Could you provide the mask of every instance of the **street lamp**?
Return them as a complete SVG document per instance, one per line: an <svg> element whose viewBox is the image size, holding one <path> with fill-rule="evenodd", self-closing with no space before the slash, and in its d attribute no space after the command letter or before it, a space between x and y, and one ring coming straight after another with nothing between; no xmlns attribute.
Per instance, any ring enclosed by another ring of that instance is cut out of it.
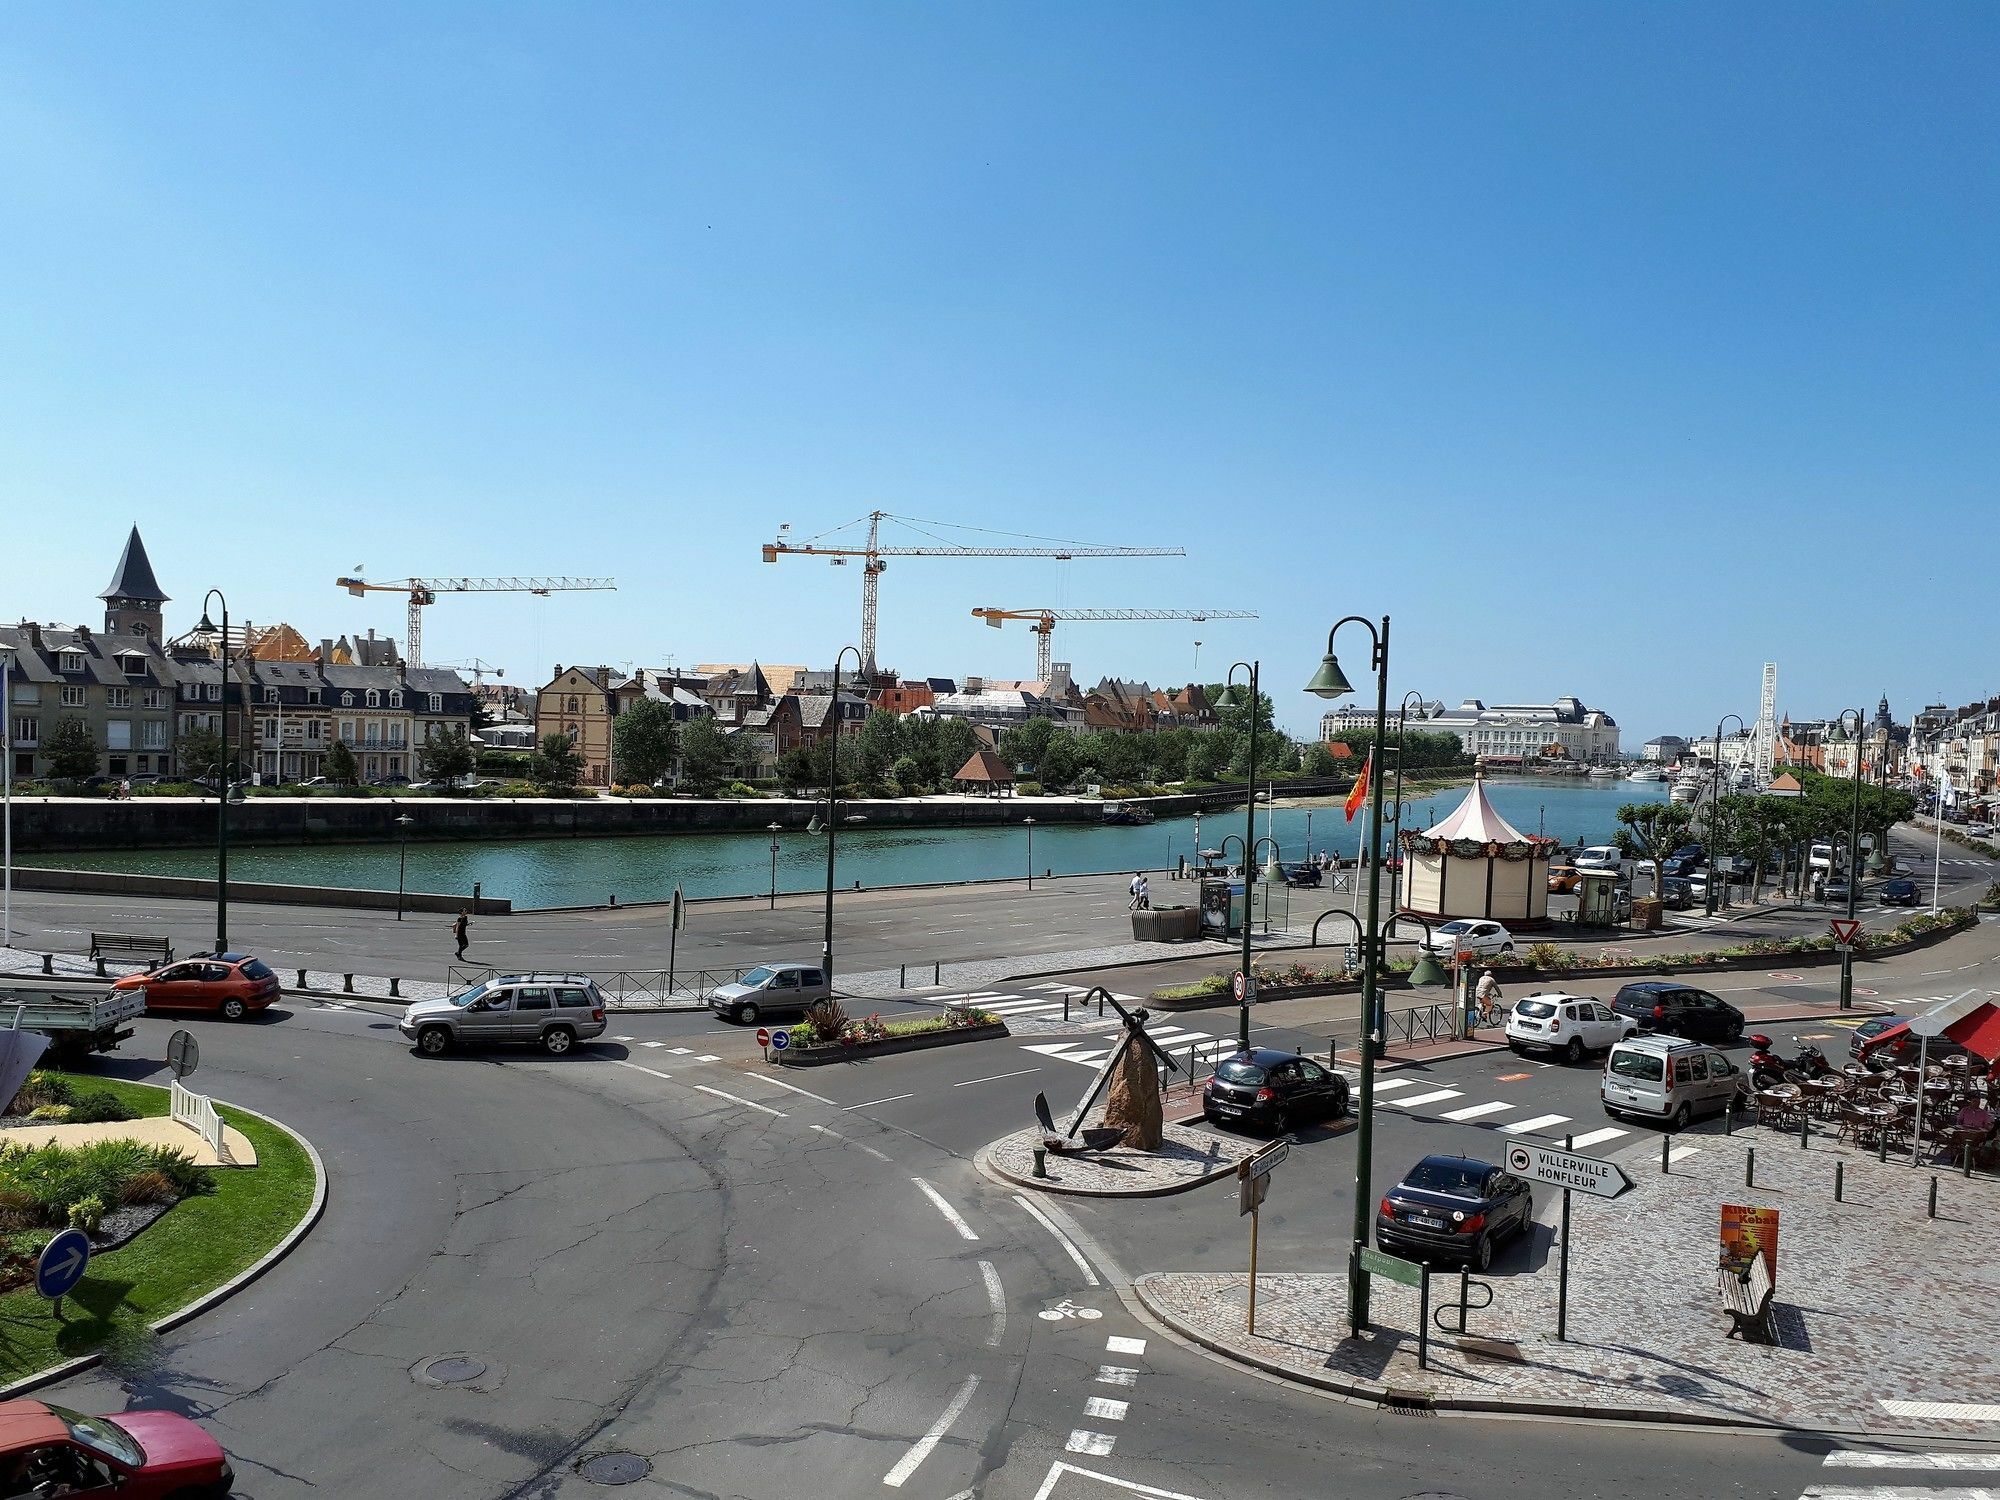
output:
<svg viewBox="0 0 2000 1500"><path fill-rule="evenodd" d="M1712 917L1717 909L1717 885L1715 875L1716 846L1719 841L1720 819L1720 785L1722 765L1722 735L1724 724L1733 718L1747 737L1748 729L1741 716L1733 713L1719 717L1714 741L1715 759L1712 783L1707 848L1708 877L1705 894L1705 914ZM1661 896L1661 892L1653 892L1655 900Z"/></svg>
<svg viewBox="0 0 2000 1500"><path fill-rule="evenodd" d="M221 626L218 637L221 680L221 738L222 750L217 792L217 934L215 951L218 955L228 951L227 930L227 813L229 782L230 745L227 713L229 678L228 643L228 614L226 598L219 589L212 588L204 595L202 616L196 628L203 635L217 634L208 612L208 601L212 598L220 602Z"/></svg>
<svg viewBox="0 0 2000 1500"><path fill-rule="evenodd" d="M827 741L828 768L826 833L827 853L822 960L822 969L829 994L833 993L834 977L833 943L834 925L834 885L837 833L838 739L840 728L841 667L846 655L852 653L856 658L858 672L866 669L859 649L847 645L837 654L833 670L832 693L828 716L833 726Z"/></svg>
<svg viewBox="0 0 2000 1500"><path fill-rule="evenodd" d="M1836 723L1844 727L1848 714L1853 714L1855 725L1853 737L1852 798L1846 904L1846 919L1850 924L1855 920L1860 880L1859 849L1859 825L1861 798L1861 733L1864 722L1861 710L1848 708L1839 714ZM1853 1008L1853 951L1851 942L1842 947L1840 971L1839 1008L1844 1011Z"/></svg>
<svg viewBox="0 0 2000 1500"><path fill-rule="evenodd" d="M1243 869L1245 896L1242 931L1242 992L1239 1008L1239 1047L1248 1051L1250 1026L1249 1009L1255 998L1251 951L1251 912L1255 874L1252 861L1255 839L1254 818L1256 802L1255 780L1259 707L1259 664L1239 662L1231 666L1225 680L1225 688L1234 687L1236 670L1247 669L1249 698L1249 733L1246 770L1246 820Z"/></svg>
<svg viewBox="0 0 2000 1500"><path fill-rule="evenodd" d="M1400 910L1401 823L1404 809L1403 784L1407 715L1413 699L1421 710L1427 702L1423 695L1414 690L1407 692L1399 707L1396 775L1391 856L1396 863L1391 872L1391 898L1390 907L1392 914Z"/></svg>
<svg viewBox="0 0 2000 1500"><path fill-rule="evenodd" d="M769 909L775 911L777 860L781 847L777 836L781 829L781 825L774 822L767 826L767 832L771 835L769 848L770 854L770 882Z"/></svg>
<svg viewBox="0 0 2000 1500"><path fill-rule="evenodd" d="M1306 810L1305 839L1305 855L1304 862L1309 865L1313 862L1311 832L1313 809L1309 806Z"/></svg>
<svg viewBox="0 0 2000 1500"><path fill-rule="evenodd" d="M415 820L406 813L401 813L394 820L399 830L399 869L397 919L400 923L404 918L406 865L407 855L408 828Z"/></svg>
<svg viewBox="0 0 2000 1500"><path fill-rule="evenodd" d="M1369 1243L1373 1200L1370 1192L1374 1061L1380 1037L1380 1002L1377 990L1381 950L1380 881L1383 785L1379 767L1371 779L1370 858L1368 876L1368 907L1362 958L1362 1028L1359 1050L1360 1079L1355 1161L1354 1211L1349 1274L1349 1316L1351 1332L1358 1334L1368 1324L1369 1282L1359 1254ZM1305 691L1332 700L1354 691L1333 651L1334 637L1342 626L1356 622L1369 631L1373 647L1371 663L1378 677L1374 743L1379 748L1386 738L1390 617L1382 616L1379 627L1365 617L1354 615L1339 620L1329 632L1326 655Z"/></svg>
<svg viewBox="0 0 2000 1500"><path fill-rule="evenodd" d="M1033 866L1032 831L1036 821L1031 815L1023 819L1027 837L1027 884L1029 891L1033 890Z"/></svg>

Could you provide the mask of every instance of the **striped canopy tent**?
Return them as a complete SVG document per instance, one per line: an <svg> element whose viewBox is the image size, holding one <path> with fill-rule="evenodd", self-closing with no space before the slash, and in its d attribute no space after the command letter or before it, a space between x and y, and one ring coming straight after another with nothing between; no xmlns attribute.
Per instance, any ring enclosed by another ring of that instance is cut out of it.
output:
<svg viewBox="0 0 2000 1500"><path fill-rule="evenodd" d="M1498 813L1485 792L1483 777L1477 776L1462 803L1452 813L1428 829L1403 833L1401 842L1405 868L1402 911L1429 919L1480 918L1527 924L1547 921L1548 868L1558 840L1524 835Z"/></svg>

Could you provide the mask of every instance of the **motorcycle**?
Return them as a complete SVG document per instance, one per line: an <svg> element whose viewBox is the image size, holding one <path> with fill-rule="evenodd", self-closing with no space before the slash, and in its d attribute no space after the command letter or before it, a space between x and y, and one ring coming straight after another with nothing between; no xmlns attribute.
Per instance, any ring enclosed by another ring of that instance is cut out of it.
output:
<svg viewBox="0 0 2000 1500"><path fill-rule="evenodd" d="M1752 1084L1756 1089L1766 1089L1794 1077L1815 1078L1825 1076L1835 1071L1817 1045L1804 1045L1794 1058L1787 1060L1774 1051L1770 1036L1754 1033L1748 1039L1753 1049L1749 1061L1748 1070Z"/></svg>

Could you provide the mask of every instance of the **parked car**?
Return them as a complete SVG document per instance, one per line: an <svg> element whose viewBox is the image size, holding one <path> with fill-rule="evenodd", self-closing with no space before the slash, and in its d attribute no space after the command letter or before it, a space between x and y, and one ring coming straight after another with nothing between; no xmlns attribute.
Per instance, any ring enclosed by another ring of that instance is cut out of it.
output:
<svg viewBox="0 0 2000 1500"><path fill-rule="evenodd" d="M1850 1058L1880 1069L1898 1066L1916 1066L1921 1055L1934 1065L1966 1053L1966 1047L1944 1036L1933 1036L1926 1048L1917 1034L1903 1030L1880 1041L1875 1040L1884 1033L1907 1027L1910 1017L1897 1015L1875 1016L1854 1029L1850 1038Z"/></svg>
<svg viewBox="0 0 2000 1500"><path fill-rule="evenodd" d="M224 1451L201 1426L187 1418L166 1410L132 1410L114 1416L91 1416L35 1399L0 1402L0 1475L5 1495L27 1497L116 1493L123 1500L158 1500L162 1497L225 1497L234 1486L234 1471Z"/></svg>
<svg viewBox="0 0 2000 1500"><path fill-rule="evenodd" d="M1829 902L1845 903L1849 895L1849 877L1844 874L1836 874L1825 880L1820 892L1821 898Z"/></svg>
<svg viewBox="0 0 2000 1500"><path fill-rule="evenodd" d="M1993 824L1983 820L1966 822L1965 831L1969 834L1979 837L1992 837L1995 831Z"/></svg>
<svg viewBox="0 0 2000 1500"><path fill-rule="evenodd" d="M1504 1032L1509 1046L1517 1053L1560 1053L1571 1065L1580 1061L1587 1052L1604 1051L1639 1029L1637 1020L1615 1013L1603 1003L1592 998L1558 992L1547 994L1538 992L1516 1002L1507 1017Z"/></svg>
<svg viewBox="0 0 2000 1500"><path fill-rule="evenodd" d="M1323 877L1322 871L1316 863L1285 863L1280 866L1284 881L1288 886L1296 888L1316 888L1322 885Z"/></svg>
<svg viewBox="0 0 2000 1500"><path fill-rule="evenodd" d="M1882 904L1912 906L1919 904L1921 895L1917 882L1908 878L1892 878L1882 883L1876 894Z"/></svg>
<svg viewBox="0 0 2000 1500"><path fill-rule="evenodd" d="M329 778L322 776L314 776L303 779L295 784L301 788L315 788L334 784Z"/></svg>
<svg viewBox="0 0 2000 1500"><path fill-rule="evenodd" d="M1625 855L1614 845L1584 847L1572 855L1572 863L1578 870L1608 870L1625 872L1629 870Z"/></svg>
<svg viewBox="0 0 2000 1500"><path fill-rule="evenodd" d="M217 955L195 955L148 972L124 976L114 983L113 989L142 992L148 1014L157 1011L190 1011L214 1014L232 1022L267 1008L279 998L281 986L277 974L261 960L243 953L230 952Z"/></svg>
<svg viewBox="0 0 2000 1500"><path fill-rule="evenodd" d="M425 1056L438 1056L455 1047L494 1044L538 1045L550 1055L564 1055L578 1042L598 1038L607 1028L605 999L589 977L570 974L520 973L494 976L451 995L410 1005L397 1028Z"/></svg>
<svg viewBox="0 0 2000 1500"><path fill-rule="evenodd" d="M1447 958L1458 952L1470 952L1476 955L1500 953L1511 955L1516 950L1512 936L1502 924L1489 920L1459 919L1442 924L1420 943L1433 955Z"/></svg>
<svg viewBox="0 0 2000 1500"><path fill-rule="evenodd" d="M1692 844L1675 850L1660 862L1663 876L1686 876L1705 859L1705 850L1701 844Z"/></svg>
<svg viewBox="0 0 2000 1500"><path fill-rule="evenodd" d="M1740 1011L1712 994L1675 981L1641 981L1622 986L1610 1006L1618 1015L1634 1019L1640 1030L1662 1033L1696 1041L1735 1042L1743 1035L1744 1017Z"/></svg>
<svg viewBox="0 0 2000 1500"><path fill-rule="evenodd" d="M754 1024L764 1016L798 1016L819 999L829 998L832 992L821 967L798 963L780 963L754 967L732 983L714 989L708 1003L713 1012L739 1024Z"/></svg>
<svg viewBox="0 0 2000 1500"><path fill-rule="evenodd" d="M1582 879L1575 865L1551 863L1548 873L1547 890L1551 893L1567 893L1575 891Z"/></svg>
<svg viewBox="0 0 2000 1500"><path fill-rule="evenodd" d="M1532 1192L1528 1182L1492 1164L1468 1157L1438 1155L1424 1157L1380 1200L1376 1222L1376 1242L1385 1253L1428 1254L1469 1261L1480 1272L1490 1268L1495 1247L1503 1239L1522 1232L1532 1219Z"/></svg>
<svg viewBox="0 0 2000 1500"><path fill-rule="evenodd" d="M1727 855L1716 858L1713 867L1717 878L1732 883L1748 883L1756 873L1755 863L1747 857L1736 855Z"/></svg>
<svg viewBox="0 0 2000 1500"><path fill-rule="evenodd" d="M1309 1121L1341 1118L1348 1112L1349 1086L1344 1076L1307 1057L1272 1049L1250 1049L1221 1060L1204 1090L1203 1115L1210 1124L1253 1125L1281 1133Z"/></svg>
<svg viewBox="0 0 2000 1500"><path fill-rule="evenodd" d="M1720 1051L1704 1044L1666 1036L1633 1036L1614 1045L1599 1085L1604 1110L1614 1118L1637 1117L1671 1124L1675 1130L1684 1129L1696 1114L1724 1111L1744 1080L1742 1070Z"/></svg>
<svg viewBox="0 0 2000 1500"><path fill-rule="evenodd" d="M1684 910L1691 906L1695 900L1692 884L1688 878L1668 876L1662 879L1660 894L1661 903L1669 909Z"/></svg>

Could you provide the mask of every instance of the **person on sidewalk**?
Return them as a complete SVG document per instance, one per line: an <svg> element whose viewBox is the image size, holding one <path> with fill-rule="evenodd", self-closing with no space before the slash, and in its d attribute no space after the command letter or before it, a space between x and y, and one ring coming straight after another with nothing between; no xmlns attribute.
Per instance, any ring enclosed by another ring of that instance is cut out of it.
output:
<svg viewBox="0 0 2000 1500"><path fill-rule="evenodd" d="M469 913L462 908L452 926L452 930L456 945L456 958L461 961L465 958L468 943Z"/></svg>
<svg viewBox="0 0 2000 1500"><path fill-rule="evenodd" d="M1501 999L1501 990L1492 968L1483 971L1476 989L1478 1025L1489 1026L1498 1024Z"/></svg>
<svg viewBox="0 0 2000 1500"><path fill-rule="evenodd" d="M1138 884L1137 895L1137 910L1150 910L1150 888L1148 879L1142 871L1137 877Z"/></svg>
<svg viewBox="0 0 2000 1500"><path fill-rule="evenodd" d="M1148 906L1147 882L1143 872L1135 872L1128 887L1130 898L1128 909L1134 911L1144 909Z"/></svg>

